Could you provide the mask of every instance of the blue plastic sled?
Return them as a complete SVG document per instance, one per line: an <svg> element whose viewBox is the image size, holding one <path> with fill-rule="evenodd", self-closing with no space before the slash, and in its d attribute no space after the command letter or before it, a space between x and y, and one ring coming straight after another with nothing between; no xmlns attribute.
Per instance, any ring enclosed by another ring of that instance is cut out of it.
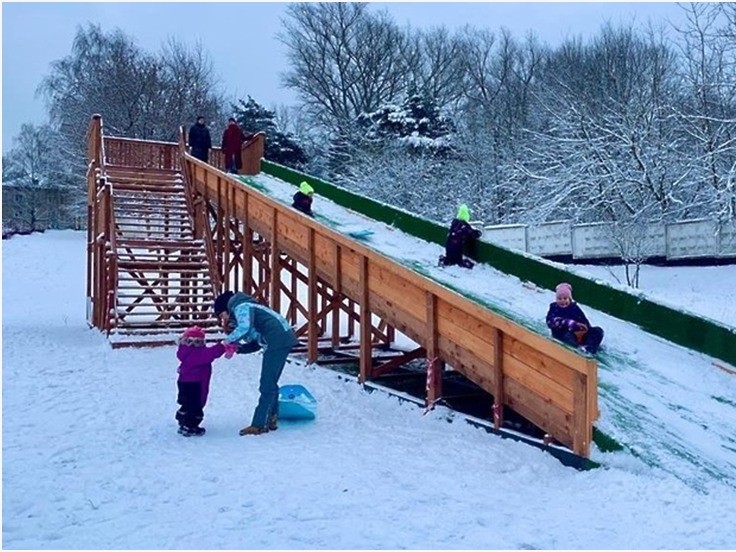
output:
<svg viewBox="0 0 736 552"><path fill-rule="evenodd" d="M348 231L347 234L352 237L359 240L364 240L368 238L374 234L373 230L365 229L360 230L356 230Z"/></svg>
<svg viewBox="0 0 736 552"><path fill-rule="evenodd" d="M279 420L310 420L315 418L316 412L317 401L305 387L297 384L281 386L279 390Z"/></svg>

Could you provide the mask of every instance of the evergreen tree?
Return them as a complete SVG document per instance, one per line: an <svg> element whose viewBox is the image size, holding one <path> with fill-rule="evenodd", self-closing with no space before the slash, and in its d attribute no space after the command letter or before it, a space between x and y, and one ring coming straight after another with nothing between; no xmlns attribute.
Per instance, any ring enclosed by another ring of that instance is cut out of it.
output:
<svg viewBox="0 0 736 552"><path fill-rule="evenodd" d="M264 155L267 160L298 169L302 168L307 162L307 157L303 149L292 137L289 133L285 133L280 130L275 119L275 112L267 109L256 102L252 97L248 96L247 102L240 99L238 106L233 106L234 115L244 132L249 132L253 133L262 132L266 134L265 150Z"/></svg>
<svg viewBox="0 0 736 552"><path fill-rule="evenodd" d="M363 113L358 118L359 125L365 130L365 138L374 143L378 143L393 139L408 147L409 151L420 152L431 152L437 154L447 154L450 150L450 136L454 129L452 122L441 114L440 110L432 99L425 97L420 94L415 93L407 96L401 105L388 104L371 113Z"/></svg>

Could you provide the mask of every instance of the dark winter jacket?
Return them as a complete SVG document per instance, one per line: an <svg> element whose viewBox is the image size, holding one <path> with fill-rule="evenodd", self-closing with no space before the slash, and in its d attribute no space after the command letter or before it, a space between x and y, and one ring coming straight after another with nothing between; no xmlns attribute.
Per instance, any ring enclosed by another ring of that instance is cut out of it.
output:
<svg viewBox="0 0 736 552"><path fill-rule="evenodd" d="M552 302L549 307L546 319L547 325L550 329L554 338L564 340L568 332L574 332L581 329L574 323L584 324L587 329L591 329L591 325L583 312L576 302L572 302L566 307L559 306L556 302Z"/></svg>
<svg viewBox="0 0 736 552"><path fill-rule="evenodd" d="M241 170L242 166L241 150L242 144L251 139L253 135L251 134L246 135L237 124L229 124L223 134L222 141L222 150L226 160L226 164L229 164L230 160L234 158L236 168Z"/></svg>
<svg viewBox="0 0 736 552"><path fill-rule="evenodd" d="M452 221L446 241L446 246L445 263L449 265L452 264L460 264L462 260L464 246L481 236L481 231L473 228L466 222L456 218Z"/></svg>
<svg viewBox="0 0 736 552"><path fill-rule="evenodd" d="M190 128L189 135L189 145L191 149L191 154L195 157L206 162L208 161L208 155L212 145L209 129L203 124L196 123Z"/></svg>
<svg viewBox="0 0 736 552"><path fill-rule="evenodd" d="M235 328L225 337L224 342L229 343L240 341L248 343L256 342L265 349L272 349L291 348L296 345L298 341L292 327L285 318L275 311L256 302L254 298L241 292L236 292L228 302L228 310L230 319L235 321Z"/></svg>
<svg viewBox="0 0 736 552"><path fill-rule="evenodd" d="M292 207L314 218L314 215L311 209L313 199L312 196L305 194L298 190L293 197L293 202Z"/></svg>

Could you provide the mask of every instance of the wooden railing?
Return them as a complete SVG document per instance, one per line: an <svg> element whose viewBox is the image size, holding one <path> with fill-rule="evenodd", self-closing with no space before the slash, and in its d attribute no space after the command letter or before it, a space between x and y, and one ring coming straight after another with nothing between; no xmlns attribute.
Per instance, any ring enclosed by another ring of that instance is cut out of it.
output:
<svg viewBox="0 0 736 552"><path fill-rule="evenodd" d="M430 280L237 181L232 177L186 155L184 161L193 192L215 207L218 218L214 224L225 229L233 218L244 225L244 234L255 233L269 241L274 251L273 272L278 275L278 253L284 253L304 266L308 275L309 319L318 317L315 295L318 281L327 284L356 303L360 309L361 380L370 378L371 315L377 315L425 348L429 366L445 361L494 396L494 422L499 428L503 420L503 405L509 406L581 456L589 456L593 422L598 416L597 393L597 363L494 313L466 298ZM226 255L216 260L224 281L228 281L230 258ZM316 324L310 324L310 358L316 355L318 337ZM279 276L271 274L272 281L277 283ZM272 294L273 301L278 301L278 294Z"/></svg>
<svg viewBox="0 0 736 552"><path fill-rule="evenodd" d="M180 158L177 144L165 142L149 141L105 136L105 164L117 166L149 168L167 170L180 170Z"/></svg>
<svg viewBox="0 0 736 552"><path fill-rule="evenodd" d="M242 144L241 151L242 167L238 173L248 175L253 175L258 174L261 170L261 160L264 156L266 136L264 132L258 132L249 140ZM209 164L221 170L226 172L224 155L221 148L215 147L210 149ZM179 137L180 151L186 152L188 143L186 138L186 129L180 126L179 133ZM182 142L184 146L183 151L181 148Z"/></svg>
<svg viewBox="0 0 736 552"><path fill-rule="evenodd" d="M94 114L88 128L88 151L89 161L87 173L87 206L88 214L87 237L87 318L90 325L99 328L109 334L111 327L111 313L114 313L117 270L115 253L115 223L112 202L112 190L105 177L105 145L102 138L102 117Z"/></svg>

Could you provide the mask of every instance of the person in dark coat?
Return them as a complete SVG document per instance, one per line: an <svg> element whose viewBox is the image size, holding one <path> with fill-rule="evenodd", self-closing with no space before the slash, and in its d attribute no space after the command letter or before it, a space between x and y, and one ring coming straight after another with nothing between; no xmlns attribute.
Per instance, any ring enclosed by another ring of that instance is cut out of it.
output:
<svg viewBox="0 0 736 552"><path fill-rule="evenodd" d="M298 191L294 194L292 207L306 214L311 217L315 217L311 209L314 191L313 187L304 180L300 185Z"/></svg>
<svg viewBox="0 0 736 552"><path fill-rule="evenodd" d="M202 436L205 432L205 428L200 427L203 417L203 409L207 401L212 370L212 362L224 354L229 359L234 352L234 347L230 347L220 343L210 347L205 345L205 332L196 325L186 329L179 341L177 352L177 357L180 362L177 381L178 393L177 401L180 406L176 413L175 417L179 424L179 433L184 436Z"/></svg>
<svg viewBox="0 0 736 552"><path fill-rule="evenodd" d="M195 124L190 128L189 135L189 140L190 152L192 156L205 162L208 162L209 152L212 146L211 138L209 130L205 124L205 120L203 116L198 116Z"/></svg>
<svg viewBox="0 0 736 552"><path fill-rule="evenodd" d="M579 348L584 352L592 355L597 353L604 336L603 328L592 326L580 307L572 298L572 285L563 282L556 286L555 302L550 304L546 318L546 322L551 331L553 337L571 346Z"/></svg>
<svg viewBox="0 0 736 552"><path fill-rule="evenodd" d="M260 396L250 425L240 430L240 435L257 435L277 429L278 411L279 380L289 353L298 342L296 335L288 321L277 312L256 302L254 298L242 292L226 291L215 299L214 309L222 327L228 334L222 342L226 344L239 344L237 352L242 355L264 349L259 386Z"/></svg>
<svg viewBox="0 0 736 552"><path fill-rule="evenodd" d="M237 174L242 167L241 149L243 144L252 138L253 134L244 134L234 118L230 118L228 122L228 126L223 134L222 141L222 150L225 160L225 169L229 172Z"/></svg>
<svg viewBox="0 0 736 552"><path fill-rule="evenodd" d="M465 247L481 236L481 231L473 228L469 225L470 216L470 212L467 205L463 204L459 206L456 218L452 222L448 234L445 247L446 249L445 255L439 257L439 266L445 266L458 265L466 268L473 269L474 263L462 255Z"/></svg>

